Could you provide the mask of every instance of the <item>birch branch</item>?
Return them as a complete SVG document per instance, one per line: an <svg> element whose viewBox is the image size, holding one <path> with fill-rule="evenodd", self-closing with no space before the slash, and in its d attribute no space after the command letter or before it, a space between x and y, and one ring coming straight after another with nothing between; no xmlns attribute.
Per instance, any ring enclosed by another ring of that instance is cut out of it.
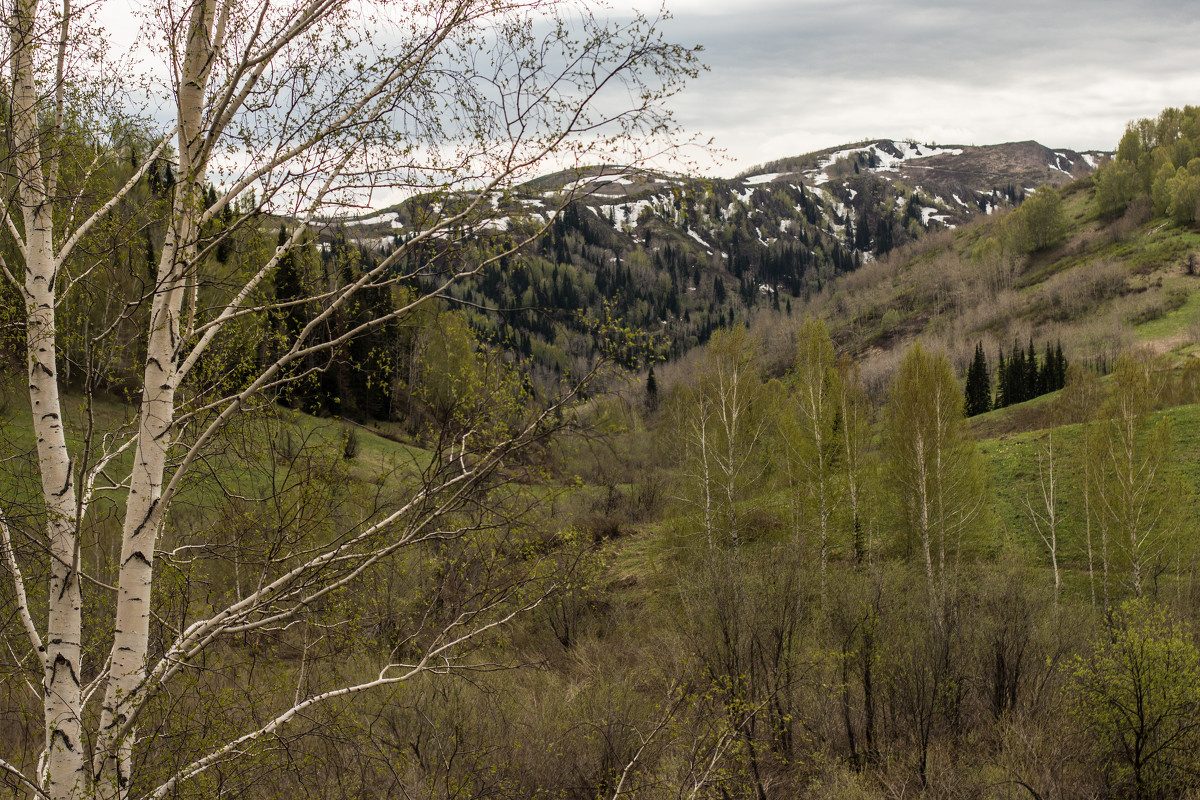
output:
<svg viewBox="0 0 1200 800"><path fill-rule="evenodd" d="M50 795L44 791L33 781L26 777L22 771L2 758L0 758L0 770L13 776L24 787L38 797L50 800Z"/></svg>
<svg viewBox="0 0 1200 800"><path fill-rule="evenodd" d="M13 581L16 604L16 609L24 626L33 650L37 655L44 670L47 666L44 645L30 613L23 575L20 569L12 543L10 531L2 512L0 512L0 541L3 547L5 560Z"/></svg>

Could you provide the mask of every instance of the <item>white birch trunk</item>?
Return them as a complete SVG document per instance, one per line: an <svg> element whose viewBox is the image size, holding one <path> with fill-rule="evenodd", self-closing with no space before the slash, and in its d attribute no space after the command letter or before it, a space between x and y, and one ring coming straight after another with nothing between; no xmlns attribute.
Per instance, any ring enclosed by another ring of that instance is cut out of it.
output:
<svg viewBox="0 0 1200 800"><path fill-rule="evenodd" d="M128 797L134 728L133 721L141 703L145 683L155 548L166 510L160 504L175 407L181 317L191 265L196 251L197 219L202 209L200 195L204 182L204 167L199 158L204 133L200 129L208 73L211 63L211 39L214 10L212 0L200 0L192 5L178 100L180 181L176 186L172 212L173 226L169 229L159 263L156 292L152 306L136 448L123 528L114 637L110 676L102 707L100 733L93 766L98 796L107 799Z"/></svg>
<svg viewBox="0 0 1200 800"><path fill-rule="evenodd" d="M45 742L40 780L43 790L54 799L80 797L87 779L81 727L80 652L81 626L81 600L78 570L76 499L71 457L66 442L58 380L55 313L57 276L52 211L54 168L43 157L33 59L37 0L17 0L13 7L10 40L13 68L12 134L14 159L18 165L18 195L24 229L26 327L30 402L46 516L49 562L48 612L43 654L43 703Z"/></svg>
<svg viewBox="0 0 1200 800"><path fill-rule="evenodd" d="M54 273L54 261L50 248L49 212L46 205L34 208L24 208L29 252L26 268L26 292L29 389L45 508L50 557L47 632L44 642L44 715L46 734L44 788L56 798L78 797L86 775L80 719L81 694L80 677L81 598L79 586L75 488L71 461L62 424L62 407L57 383Z"/></svg>

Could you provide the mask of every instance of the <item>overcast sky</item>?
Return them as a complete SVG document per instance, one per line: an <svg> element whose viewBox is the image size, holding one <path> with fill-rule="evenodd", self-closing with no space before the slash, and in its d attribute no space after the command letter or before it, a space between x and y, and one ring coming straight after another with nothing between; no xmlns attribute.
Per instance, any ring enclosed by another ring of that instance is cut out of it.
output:
<svg viewBox="0 0 1200 800"><path fill-rule="evenodd" d="M666 0L674 16L664 27L672 41L703 44L709 69L672 103L677 115L687 128L713 137L732 159L707 171L728 176L758 163L866 138L893 137L952 144L987 144L1034 139L1048 146L1077 149L1114 149L1128 119L1155 115L1164 107L1200 103L1200 7L1183 0L977 0Z"/></svg>

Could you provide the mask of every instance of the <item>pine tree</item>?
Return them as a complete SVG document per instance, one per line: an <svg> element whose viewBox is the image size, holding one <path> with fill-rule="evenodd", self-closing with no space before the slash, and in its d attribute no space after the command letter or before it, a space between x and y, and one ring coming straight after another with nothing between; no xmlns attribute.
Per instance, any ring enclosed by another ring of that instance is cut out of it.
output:
<svg viewBox="0 0 1200 800"><path fill-rule="evenodd" d="M656 411L658 407L658 385L653 367L650 367L647 378L645 389L645 403L647 411L652 413Z"/></svg>

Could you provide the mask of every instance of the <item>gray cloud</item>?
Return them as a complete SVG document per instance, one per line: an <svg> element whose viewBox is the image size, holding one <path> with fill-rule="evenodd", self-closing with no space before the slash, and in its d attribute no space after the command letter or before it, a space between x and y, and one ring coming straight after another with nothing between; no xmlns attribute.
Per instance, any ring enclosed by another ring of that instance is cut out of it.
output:
<svg viewBox="0 0 1200 800"><path fill-rule="evenodd" d="M721 4L692 0L666 26L675 41L701 43L711 69L674 102L682 122L715 137L736 162L716 170L725 174L762 161L867 137L892 136L980 144L1033 138L1049 145L1081 149L1113 147L1128 119L1154 114L1165 106L1200 102L1200 75L1195 56L1200 24L1192 5L1171 0L1038 2L1019 0L1001 3L942 0L831 2L823 0Z"/></svg>

